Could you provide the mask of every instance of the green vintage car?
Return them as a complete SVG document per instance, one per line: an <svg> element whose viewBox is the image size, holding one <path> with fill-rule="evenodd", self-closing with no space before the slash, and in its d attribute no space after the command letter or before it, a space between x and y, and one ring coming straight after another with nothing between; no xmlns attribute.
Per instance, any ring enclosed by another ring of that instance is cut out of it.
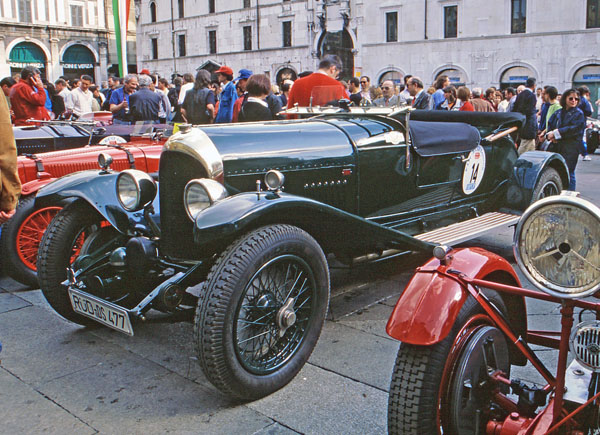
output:
<svg viewBox="0 0 600 435"><path fill-rule="evenodd" d="M516 222L518 212L535 199L560 192L568 183L568 171L560 155L535 151L519 157L510 134L524 123L521 114L440 113L399 110L338 108L309 110L310 119L180 128L164 145L157 178L137 170L111 171L109 156L99 156L100 170L71 174L44 187L36 196L37 207L73 199L57 216L44 234L37 261L41 289L56 313L78 324L97 322L133 336L135 323L153 309L176 315L194 312L194 339L200 364L208 379L225 394L245 400L260 398L288 384L304 365L318 340L327 311L330 287L328 254L345 263L377 259L400 252L424 250L428 252L437 244L455 244L496 226Z"/></svg>

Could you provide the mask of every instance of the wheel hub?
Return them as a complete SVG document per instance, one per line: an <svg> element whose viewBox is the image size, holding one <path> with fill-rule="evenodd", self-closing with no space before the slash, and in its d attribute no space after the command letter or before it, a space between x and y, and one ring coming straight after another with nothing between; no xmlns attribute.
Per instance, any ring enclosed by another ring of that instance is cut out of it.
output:
<svg viewBox="0 0 600 435"><path fill-rule="evenodd" d="M256 307L262 311L267 310L272 307L275 303L275 299L272 294L268 293L263 293L258 299L256 303Z"/></svg>
<svg viewBox="0 0 600 435"><path fill-rule="evenodd" d="M283 306L279 310L277 314L276 319L277 325L279 329L279 334L282 338L287 329L294 325L296 321L296 314L294 308L295 298L289 298Z"/></svg>

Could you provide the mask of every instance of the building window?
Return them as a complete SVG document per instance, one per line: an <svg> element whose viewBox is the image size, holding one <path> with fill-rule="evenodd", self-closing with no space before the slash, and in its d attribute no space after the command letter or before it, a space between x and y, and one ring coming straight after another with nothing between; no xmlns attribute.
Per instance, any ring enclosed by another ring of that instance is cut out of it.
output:
<svg viewBox="0 0 600 435"><path fill-rule="evenodd" d="M586 28L600 28L600 0L587 0L587 11L586 24Z"/></svg>
<svg viewBox="0 0 600 435"><path fill-rule="evenodd" d="M511 14L511 33L526 33L526 0L511 0L511 5L512 9Z"/></svg>
<svg viewBox="0 0 600 435"><path fill-rule="evenodd" d="M444 9L444 38L457 38L457 6L445 6Z"/></svg>
<svg viewBox="0 0 600 435"><path fill-rule="evenodd" d="M248 51L252 50L252 30L251 26L244 26L243 29L243 37L244 51Z"/></svg>
<svg viewBox="0 0 600 435"><path fill-rule="evenodd" d="M290 21L284 21L282 24L283 43L283 47L291 47L292 45L292 22Z"/></svg>
<svg viewBox="0 0 600 435"><path fill-rule="evenodd" d="M158 39L156 38L151 38L151 51L152 59L154 60L158 59Z"/></svg>
<svg viewBox="0 0 600 435"><path fill-rule="evenodd" d="M186 55L186 36L182 34L183 35L178 35L178 40L179 56L181 57L185 57Z"/></svg>
<svg viewBox="0 0 600 435"><path fill-rule="evenodd" d="M32 22L32 11L31 0L19 0L18 5L19 21L24 22Z"/></svg>
<svg viewBox="0 0 600 435"><path fill-rule="evenodd" d="M250 0L243 0L243 8L249 8L251 7Z"/></svg>
<svg viewBox="0 0 600 435"><path fill-rule="evenodd" d="M77 5L72 5L70 6L71 16L71 25L75 27L83 27L83 6Z"/></svg>
<svg viewBox="0 0 600 435"><path fill-rule="evenodd" d="M210 0L208 1L209 9L209 13L215 13L215 0Z"/></svg>
<svg viewBox="0 0 600 435"><path fill-rule="evenodd" d="M178 0L178 8L179 18L184 18L184 0Z"/></svg>
<svg viewBox="0 0 600 435"><path fill-rule="evenodd" d="M398 12L387 12L386 15L386 42L398 42Z"/></svg>
<svg viewBox="0 0 600 435"><path fill-rule="evenodd" d="M211 30L208 32L209 40L209 53L212 54L216 54L217 52L217 39L216 30Z"/></svg>
<svg viewBox="0 0 600 435"><path fill-rule="evenodd" d="M151 22L153 23L157 21L156 10L156 4L155 2L151 2L150 4L150 8Z"/></svg>

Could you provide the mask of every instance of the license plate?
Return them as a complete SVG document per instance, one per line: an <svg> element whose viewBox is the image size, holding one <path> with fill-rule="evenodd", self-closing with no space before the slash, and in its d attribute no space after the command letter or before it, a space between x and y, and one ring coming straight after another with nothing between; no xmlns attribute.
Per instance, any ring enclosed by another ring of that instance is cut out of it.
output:
<svg viewBox="0 0 600 435"><path fill-rule="evenodd" d="M69 288L68 290L72 306L75 312L88 317L102 324L119 331L132 336L134 335L129 316L127 311L123 308L89 294L76 289Z"/></svg>

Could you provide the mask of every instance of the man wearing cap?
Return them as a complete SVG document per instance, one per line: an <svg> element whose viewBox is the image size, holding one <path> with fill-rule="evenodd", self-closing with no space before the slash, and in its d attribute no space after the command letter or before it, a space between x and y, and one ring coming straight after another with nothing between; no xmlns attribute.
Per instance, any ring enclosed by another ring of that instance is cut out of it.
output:
<svg viewBox="0 0 600 435"><path fill-rule="evenodd" d="M159 120L159 113L161 109L162 101L161 97L148 88L152 82L152 80L150 76L143 74L138 77L139 89L138 91L130 95L129 99L130 115L133 122L138 121L151 121L157 123Z"/></svg>
<svg viewBox="0 0 600 435"><path fill-rule="evenodd" d="M348 97L343 85L337 79L342 69L342 62L338 55L326 55L320 61L318 71L307 76L297 80L291 90L288 99L288 108L292 108L296 103L300 106L319 105L323 105L333 100L337 100Z"/></svg>
<svg viewBox="0 0 600 435"><path fill-rule="evenodd" d="M49 114L45 107L46 97L40 71L36 68L27 65L21 72L21 80L10 88L10 92L11 108L14 113L14 125L18 126L31 125L25 121L29 119L46 120L50 119Z"/></svg>
<svg viewBox="0 0 600 435"><path fill-rule="evenodd" d="M217 116L214 123L231 123L233 116L233 109L234 103L237 97L236 92L236 88L233 82L233 70L227 66L221 66L216 72L220 84L221 82L222 90L220 96L219 107Z"/></svg>
<svg viewBox="0 0 600 435"><path fill-rule="evenodd" d="M238 122L238 115L243 104L247 99L246 84L248 80L252 75L252 71L245 69L241 69L239 72L239 76L233 81L238 83L237 84L244 94L235 101L233 111L232 122Z"/></svg>

